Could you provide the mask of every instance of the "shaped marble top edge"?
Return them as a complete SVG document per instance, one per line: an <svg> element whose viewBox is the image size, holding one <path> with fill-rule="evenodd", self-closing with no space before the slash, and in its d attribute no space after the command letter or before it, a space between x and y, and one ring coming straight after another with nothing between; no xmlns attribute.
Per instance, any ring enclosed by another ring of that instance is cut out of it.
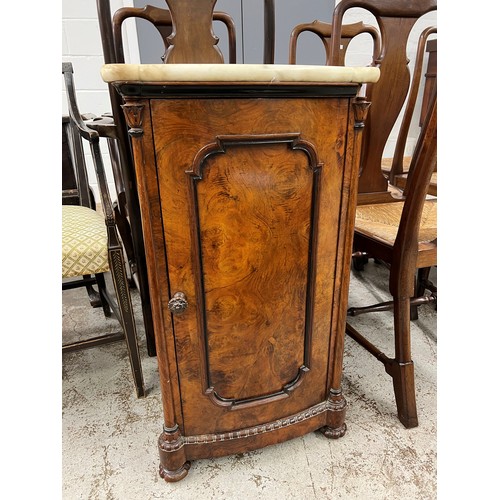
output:
<svg viewBox="0 0 500 500"><path fill-rule="evenodd" d="M296 65L242 64L105 64L101 70L101 77L106 83L121 82L245 82L267 82L272 83L291 82L368 83L374 83L378 81L380 74L379 68L371 67Z"/></svg>

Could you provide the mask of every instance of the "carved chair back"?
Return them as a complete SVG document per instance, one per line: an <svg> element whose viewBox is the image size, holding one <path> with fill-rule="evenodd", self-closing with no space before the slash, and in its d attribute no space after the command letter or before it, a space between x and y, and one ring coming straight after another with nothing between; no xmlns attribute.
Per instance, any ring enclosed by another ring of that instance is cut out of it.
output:
<svg viewBox="0 0 500 500"><path fill-rule="evenodd" d="M322 42L325 49L325 61L328 59L330 51L332 24L325 22L316 20L311 23L298 24L292 31L290 36L289 51L289 64L296 64L298 39L299 35L304 32L310 32L318 36ZM373 61L377 58L380 52L380 35L378 31L375 27L361 21L356 23L342 25L339 52L340 56L339 65L345 65L345 56L349 45L354 38L361 34L366 33L372 37L373 43Z"/></svg>
<svg viewBox="0 0 500 500"><path fill-rule="evenodd" d="M62 115L62 204L79 205L95 209L95 201L89 185L87 171L84 160L84 152L81 138L73 123L67 115Z"/></svg>
<svg viewBox="0 0 500 500"><path fill-rule="evenodd" d="M370 195L366 199L373 202L374 194L386 195L388 187L388 181L381 171L381 161L387 141L407 97L410 86L410 74L406 49L407 41L416 22L424 15L437 9L437 0L343 0L335 7L332 22L332 40L327 65L342 65L344 56L341 39L344 15L350 8L362 8L373 14L377 22L381 36L381 49L378 57L373 61L373 65L380 68L381 76L377 84L368 84L366 88L366 96L372 104L363 135L363 141L359 184L360 202L363 194Z"/></svg>
<svg viewBox="0 0 500 500"><path fill-rule="evenodd" d="M175 32L171 12L167 9L147 5L142 8L123 7L117 10L113 16L113 36L116 54L116 62L125 62L123 48L122 27L125 20L131 18L139 18L149 21L158 31L163 41L166 50L160 59L164 62L181 62L184 58L186 62L208 62L207 57L207 52L198 51L198 44L185 44L189 50L183 53L178 53L177 48L175 54L169 54L170 50L178 34ZM212 17L213 21L219 21L223 23L227 29L229 44L229 63L236 63L236 29L234 21L227 13L215 11ZM208 59L214 58L213 62L224 62L223 54L219 52L219 57L215 57L213 51L208 55ZM196 24L204 20L193 16L190 29L194 32L198 29ZM217 43L217 39L214 34L213 42Z"/></svg>
<svg viewBox="0 0 500 500"><path fill-rule="evenodd" d="M421 34L418 41L412 80L403 117L399 131L389 176L389 182L394 185L396 176L404 174L403 161L407 139L410 126L414 113L420 86L425 53L425 48L430 35L437 33L437 27L427 27ZM422 111L421 116L425 118L426 112L429 112L429 102L422 102ZM437 90L434 88L428 97L432 100L432 94Z"/></svg>

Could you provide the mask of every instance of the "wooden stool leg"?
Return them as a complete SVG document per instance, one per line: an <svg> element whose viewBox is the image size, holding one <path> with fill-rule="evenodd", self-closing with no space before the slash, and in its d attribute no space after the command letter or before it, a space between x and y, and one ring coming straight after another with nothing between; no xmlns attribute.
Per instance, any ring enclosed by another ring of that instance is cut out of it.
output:
<svg viewBox="0 0 500 500"><path fill-rule="evenodd" d="M109 250L109 256L111 272L116 292L116 297L119 310L121 316L120 321L124 332L137 395L137 397L145 397L145 392L144 383L138 344L135 320L133 313L131 298L127 278L123 250L120 247Z"/></svg>
<svg viewBox="0 0 500 500"><path fill-rule="evenodd" d="M409 297L402 298L394 297L395 358L386 364L386 371L393 379L393 383L398 414L399 419L406 428L410 428L418 426L413 360L411 358L410 315L410 301Z"/></svg>

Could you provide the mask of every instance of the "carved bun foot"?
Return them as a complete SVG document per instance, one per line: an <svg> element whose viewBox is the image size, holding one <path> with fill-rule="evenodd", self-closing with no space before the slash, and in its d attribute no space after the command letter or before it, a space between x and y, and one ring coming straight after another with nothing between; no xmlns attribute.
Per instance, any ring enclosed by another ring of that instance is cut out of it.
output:
<svg viewBox="0 0 500 500"><path fill-rule="evenodd" d="M333 428L326 426L325 426L319 429L320 432L324 434L326 438L333 439L337 439L344 436L346 432L347 428L346 424L345 423L341 426L337 428Z"/></svg>
<svg viewBox="0 0 500 500"><path fill-rule="evenodd" d="M159 471L160 475L165 481L170 482L176 482L182 480L187 474L191 466L191 462L187 460L182 467L175 471L171 471L164 468L160 463Z"/></svg>

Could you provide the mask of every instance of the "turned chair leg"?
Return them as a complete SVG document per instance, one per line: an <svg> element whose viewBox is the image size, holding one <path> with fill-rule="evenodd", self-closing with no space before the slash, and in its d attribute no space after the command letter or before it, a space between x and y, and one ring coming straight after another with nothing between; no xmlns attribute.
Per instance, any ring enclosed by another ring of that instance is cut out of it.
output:
<svg viewBox="0 0 500 500"><path fill-rule="evenodd" d="M137 397L145 397L145 392L144 383L138 343L135 319L133 313L130 291L127 282L127 277L123 249L120 247L109 250L109 259L112 276L116 292L117 303L120 315L119 319L124 332L137 395Z"/></svg>
<svg viewBox="0 0 500 500"><path fill-rule="evenodd" d="M394 322L395 344L395 358L386 363L385 367L387 372L393 379L393 383L398 414L399 419L406 428L410 428L418 426L415 386L414 367L411 357L410 314L410 299L407 297L402 298L394 297Z"/></svg>

